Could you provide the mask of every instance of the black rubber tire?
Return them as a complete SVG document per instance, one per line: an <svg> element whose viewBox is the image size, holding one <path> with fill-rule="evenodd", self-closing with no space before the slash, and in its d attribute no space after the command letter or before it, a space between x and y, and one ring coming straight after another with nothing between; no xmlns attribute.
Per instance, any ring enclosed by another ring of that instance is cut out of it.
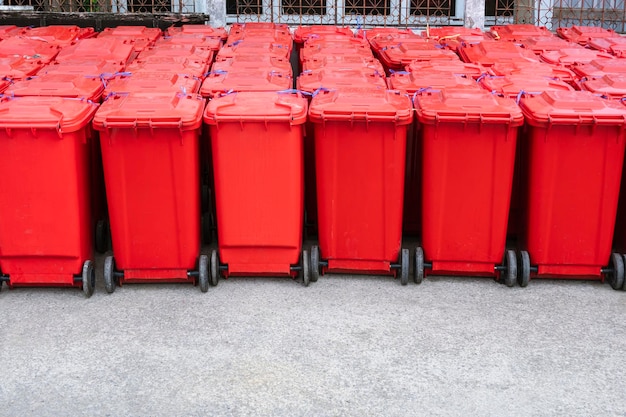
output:
<svg viewBox="0 0 626 417"><path fill-rule="evenodd" d="M95 287L95 278L96 280L95 268L91 260L86 260L83 265L82 272L82 288L85 295L88 299L93 294Z"/></svg>
<svg viewBox="0 0 626 417"><path fill-rule="evenodd" d="M203 244L209 245L213 242L213 238L212 215L210 211L208 211L203 214L201 219L202 233Z"/></svg>
<svg viewBox="0 0 626 417"><path fill-rule="evenodd" d="M518 271L517 264L517 259L515 251L511 250L507 250L505 254L505 259L504 266L507 268L501 274L501 279L504 284L508 287L512 287L516 284L517 280Z"/></svg>
<svg viewBox="0 0 626 417"><path fill-rule="evenodd" d="M200 255L198 263L198 284L202 293L208 292L209 286L209 261L208 256L204 255Z"/></svg>
<svg viewBox="0 0 626 417"><path fill-rule="evenodd" d="M95 235L95 250L99 253L106 253L109 249L109 231L108 222L105 220L100 220L96 222Z"/></svg>
<svg viewBox="0 0 626 417"><path fill-rule="evenodd" d="M607 275L608 281L611 286L614 290L622 290L624 286L624 260L623 256L617 253L612 253L609 267L614 271Z"/></svg>
<svg viewBox="0 0 626 417"><path fill-rule="evenodd" d="M416 247L414 254L414 281L416 284L420 284L423 282L424 274L424 253L422 247Z"/></svg>
<svg viewBox="0 0 626 417"><path fill-rule="evenodd" d="M302 280L302 284L306 287L308 287L310 283L311 279L310 262L308 251L304 250L302 252L302 259L301 263L302 268L301 272Z"/></svg>
<svg viewBox="0 0 626 417"><path fill-rule="evenodd" d="M408 284L409 276L409 265L410 253L408 249L401 249L400 258L400 283L404 286Z"/></svg>
<svg viewBox="0 0 626 417"><path fill-rule="evenodd" d="M318 246L315 245L311 247L310 261L311 269L311 282L317 282L319 278L320 274L320 255Z"/></svg>
<svg viewBox="0 0 626 417"><path fill-rule="evenodd" d="M520 287L524 287L528 286L530 279L530 267L531 269L530 259L529 255L527 251L520 251L520 260L521 258L520 266L518 274L518 283Z"/></svg>
<svg viewBox="0 0 626 417"><path fill-rule="evenodd" d="M220 265L217 250L213 250L211 253L210 266L210 280L209 282L211 286L217 286L219 281L220 275Z"/></svg>
<svg viewBox="0 0 626 417"><path fill-rule="evenodd" d="M117 284L115 277L115 265L113 256L107 256L104 261L104 273L103 273L106 292L110 294L114 292Z"/></svg>

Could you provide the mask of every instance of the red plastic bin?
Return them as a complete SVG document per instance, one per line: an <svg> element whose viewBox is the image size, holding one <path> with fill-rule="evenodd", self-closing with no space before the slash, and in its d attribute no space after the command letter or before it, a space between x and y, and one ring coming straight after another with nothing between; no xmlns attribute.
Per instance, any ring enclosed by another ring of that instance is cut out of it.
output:
<svg viewBox="0 0 626 417"><path fill-rule="evenodd" d="M241 44L249 45L270 44L279 45L290 52L293 46L293 39L289 31L277 30L256 30L251 32L247 31L237 32L231 32L226 42L226 46L235 46Z"/></svg>
<svg viewBox="0 0 626 417"><path fill-rule="evenodd" d="M620 100L626 97L626 74L622 73L623 74L607 74L601 77L581 80L581 84L584 90L589 91L597 95L601 95L612 99L616 99Z"/></svg>
<svg viewBox="0 0 626 417"><path fill-rule="evenodd" d="M373 89L377 88L383 90L387 88L387 84L383 74L379 73L375 70L367 69L356 69L352 70L324 70L303 72L297 79L297 88L302 91L312 93L321 88L338 90L339 89L370 88Z"/></svg>
<svg viewBox="0 0 626 417"><path fill-rule="evenodd" d="M93 125L99 131L111 228L114 257L105 258L104 276L106 292L113 292L116 286L130 282L182 282L199 283L202 292L207 291L209 283L208 257L200 255L200 220L199 139L201 130L204 101L199 95L168 94L141 94L115 95L106 100L94 117Z"/></svg>
<svg viewBox="0 0 626 417"><path fill-rule="evenodd" d="M539 62L537 56L531 51L523 48L512 42L487 41L476 44L468 44L458 48L459 55L463 61L480 64L487 67L491 66L497 63L506 62L519 62L524 61L535 62Z"/></svg>
<svg viewBox="0 0 626 417"><path fill-rule="evenodd" d="M448 90L417 93L415 105L422 146L422 247L416 248L414 256L415 268L414 278L417 283L421 282L425 274L493 276L510 287L516 283L516 259L514 251L505 251L506 235L516 150L517 129L523 122L522 113L513 100L496 96L484 90Z"/></svg>
<svg viewBox="0 0 626 417"><path fill-rule="evenodd" d="M551 31L542 26L537 26L530 24L508 24L510 25L498 26L492 26L490 29L490 33L495 39L503 41L520 41L534 37L554 37Z"/></svg>
<svg viewBox="0 0 626 417"><path fill-rule="evenodd" d="M579 26L575 25L571 27L560 27L556 29L557 35L569 41L581 44L581 45L586 46L590 40L598 38L614 37L617 36L614 30L591 26Z"/></svg>
<svg viewBox="0 0 626 417"><path fill-rule="evenodd" d="M157 48L161 45L175 44L192 45L203 48L207 48L217 52L222 47L223 43L222 39L217 37L208 37L197 34L181 34L174 36L165 38L161 38L154 44Z"/></svg>
<svg viewBox="0 0 626 417"><path fill-rule="evenodd" d="M588 46L594 49L602 51L608 52L617 57L623 58L626 57L626 37L620 36L605 38L599 38L593 39L588 42Z"/></svg>
<svg viewBox="0 0 626 417"><path fill-rule="evenodd" d="M191 44L178 44L170 43L168 44L160 44L144 50L138 55L137 60L146 60L155 57L166 57L196 60L211 63L214 56L214 52L211 48L205 47L201 47Z"/></svg>
<svg viewBox="0 0 626 417"><path fill-rule="evenodd" d="M282 44L268 43L240 42L235 44L227 45L221 48L217 55L217 59L221 59L232 58L238 55L251 55L258 56L262 55L278 57L289 59L290 55L291 49Z"/></svg>
<svg viewBox="0 0 626 417"><path fill-rule="evenodd" d="M417 92L426 89L432 89L439 90L447 88L472 88L481 89L472 77L468 77L464 75L458 75L454 73L436 72L431 73L425 72L411 72L401 71L393 73L389 78L388 82L391 89L403 91L411 95Z"/></svg>
<svg viewBox="0 0 626 417"><path fill-rule="evenodd" d="M0 100L0 247L0 266L3 281L11 287L28 286L81 287L88 297L92 294L95 283L92 247L92 218L90 192L90 153L92 134L90 122L98 106L91 102L55 97L24 97Z"/></svg>
<svg viewBox="0 0 626 417"><path fill-rule="evenodd" d="M571 70L560 66L537 62L517 61L509 61L507 62L497 63L491 66L488 71L491 75L500 76L512 75L544 77L548 77L566 82L571 85L575 85L577 78Z"/></svg>
<svg viewBox="0 0 626 417"><path fill-rule="evenodd" d="M610 58L611 59L601 59L593 60L588 63L580 64L576 64L571 67L572 71L582 78L587 77L587 78L594 77L600 77L607 74L626 74L626 67L623 60Z"/></svg>
<svg viewBox="0 0 626 417"><path fill-rule="evenodd" d="M479 43L483 41L492 39L480 29L476 28L469 28L453 26L445 26L447 27L432 28L432 27L422 32L422 36L431 39L437 40L442 45L452 50L457 50L462 44Z"/></svg>
<svg viewBox="0 0 626 417"><path fill-rule="evenodd" d="M292 67L289 59L270 56L239 55L234 57L217 60L211 67L211 71L218 71L241 70L241 71L254 70L261 68L270 68L285 73L292 74Z"/></svg>
<svg viewBox="0 0 626 417"><path fill-rule="evenodd" d="M403 42L409 42L415 39L415 42L422 43L429 42L428 40L408 29L404 30L396 29L395 33L382 34L374 28L370 31L375 31L379 33L373 35L367 31L367 38L372 48L378 53L384 48L397 45Z"/></svg>
<svg viewBox="0 0 626 417"><path fill-rule="evenodd" d="M526 48L532 50L535 54L539 55L545 52L553 51L557 51L566 48L574 49L578 49L583 48L577 44L576 44L554 36L549 37L536 37L524 39L519 42Z"/></svg>
<svg viewBox="0 0 626 417"><path fill-rule="evenodd" d="M51 96L83 99L93 101L99 101L102 95L104 88L102 81L99 77L88 77L84 75L52 73L25 79L14 83L4 92L7 94L19 97L28 96Z"/></svg>
<svg viewBox="0 0 626 417"><path fill-rule="evenodd" d="M294 41L300 45L312 38L324 38L328 36L337 36L354 37L352 30L348 27L333 26L325 25L315 25L311 26L300 26L294 30Z"/></svg>
<svg viewBox="0 0 626 417"><path fill-rule="evenodd" d="M404 41L398 44L386 47L380 50L379 55L382 63L387 69L397 71L402 70L413 62L420 61L459 61L459 57L451 50L441 48L438 43L430 42L406 42Z"/></svg>
<svg viewBox="0 0 626 417"><path fill-rule="evenodd" d="M488 76L481 78L480 85L487 90L509 98L518 98L520 93L533 94L538 94L544 91L574 91L573 87L563 81L540 75L520 74L513 74L502 76Z"/></svg>
<svg viewBox="0 0 626 417"><path fill-rule="evenodd" d="M115 62L97 59L75 62L71 61L58 63L54 62L42 68L38 73L38 75L52 74L70 74L78 76L80 75L90 77L100 77L104 80L123 70L125 65L121 62Z"/></svg>
<svg viewBox="0 0 626 417"><path fill-rule="evenodd" d="M343 272L365 274L383 274L397 276L403 285L408 282L409 266L409 250L401 249L402 237L402 214L404 186L407 130L413 119L410 100L407 95L396 91L363 90L322 91L312 99L308 118L314 124L319 238L319 248L315 245L311 250L311 268L314 276L330 272Z"/></svg>
<svg viewBox="0 0 626 417"><path fill-rule="evenodd" d="M133 44L135 52L140 52L154 44L162 35L162 31L158 28L150 28L143 26L118 26L114 28L106 28L98 34L98 38L103 39L101 38L111 37L123 39Z"/></svg>
<svg viewBox="0 0 626 417"><path fill-rule="evenodd" d="M413 62L409 65L406 66L406 70L418 74L433 74L437 73L463 75L477 79L488 70L479 64L474 64L451 60L452 61L439 61L435 62L421 61Z"/></svg>
<svg viewBox="0 0 626 417"><path fill-rule="evenodd" d="M527 186L525 198L526 224L521 255L520 284L525 287L531 278L555 277L573 279L607 279L615 289L621 289L624 281L624 267L621 255L611 255L611 249L625 148L626 109L617 102L604 99L585 91L575 92L545 92L540 95L523 97L520 102L528 127L528 147ZM609 263L609 269L602 270Z"/></svg>
<svg viewBox="0 0 626 417"><path fill-rule="evenodd" d="M380 61L372 56L367 57L346 55L321 55L314 58L308 59L302 63L302 71L314 71L323 69L327 69L331 70L335 68L339 69L358 68L363 68L377 70L380 74L384 73L384 69Z"/></svg>
<svg viewBox="0 0 626 417"><path fill-rule="evenodd" d="M134 73L122 73L107 81L103 94L106 97L112 94L137 93L147 93L147 94L176 92L184 94L194 94L198 93L201 83L199 78L183 74L177 73L149 72L138 72Z"/></svg>
<svg viewBox="0 0 626 417"><path fill-rule="evenodd" d="M201 86L200 93L203 97L213 98L225 93L234 91L241 92L245 91L248 92L263 92L287 90L291 88L293 84L293 79L289 73L285 73L271 69L260 68L256 71L230 72L226 71L216 72L212 72L206 77Z"/></svg>
<svg viewBox="0 0 626 417"><path fill-rule="evenodd" d="M583 48L564 48L557 51L551 51L545 52L540 55L542 61L551 64L558 65L562 65L569 68L573 66L591 62L591 61L599 59L606 59L615 58L610 54Z"/></svg>
<svg viewBox="0 0 626 417"><path fill-rule="evenodd" d="M0 57L0 76L13 80L20 80L36 74L45 64L37 59L25 58L22 56L13 56L9 57Z"/></svg>
<svg viewBox="0 0 626 417"><path fill-rule="evenodd" d="M210 64L204 60L192 59L185 57L173 57L167 56L163 57L157 56L151 56L144 59L138 59L134 61L126 67L126 71L131 73L140 72L158 72L170 74L173 73L180 73L202 78L206 75L209 70Z"/></svg>
<svg viewBox="0 0 626 417"><path fill-rule="evenodd" d="M221 38L224 42L228 36L228 32L222 27L217 27L217 28L206 25L196 24L186 24L179 27L169 27L166 31L166 36L172 36L192 34L198 34L209 37L216 37Z"/></svg>
<svg viewBox="0 0 626 417"><path fill-rule="evenodd" d="M59 46L47 43L46 41L23 38L15 36L0 41L0 57L12 57L21 56L26 59L40 61L46 64L54 60L59 52Z"/></svg>
<svg viewBox="0 0 626 417"><path fill-rule="evenodd" d="M209 126L211 140L216 204L219 257L217 251L213 251L211 259L211 273L215 280L219 276L274 276L301 277L304 285L308 285L311 280L310 266L307 251L302 251L303 201L303 127L307 112L307 100L300 95L270 92L241 92L214 99L209 102L204 114L204 122Z"/></svg>
<svg viewBox="0 0 626 417"><path fill-rule="evenodd" d="M64 47L72 44L83 37L84 37L85 33L80 27L72 25L51 25L49 26L32 28L30 27L24 28L20 30L19 36L32 39L45 41L49 44Z"/></svg>
<svg viewBox="0 0 626 417"><path fill-rule="evenodd" d="M133 46L127 41L113 37L107 38L94 38L82 39L73 45L63 48L56 57L56 62L82 62L88 60L97 60L99 59L114 62L129 63L133 54Z"/></svg>

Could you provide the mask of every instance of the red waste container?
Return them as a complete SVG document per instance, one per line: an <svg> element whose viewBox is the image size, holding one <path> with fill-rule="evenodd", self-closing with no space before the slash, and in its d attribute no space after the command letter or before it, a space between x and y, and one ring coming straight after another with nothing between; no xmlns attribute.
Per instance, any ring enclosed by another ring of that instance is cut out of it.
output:
<svg viewBox="0 0 626 417"><path fill-rule="evenodd" d="M546 27L540 26L536 26L532 24L508 24L510 25L498 26L492 26L490 29L490 34L496 39L503 41L521 41L533 37L555 37Z"/></svg>
<svg viewBox="0 0 626 417"><path fill-rule="evenodd" d="M104 87L99 77L87 77L83 75L52 73L25 79L14 83L6 90L6 94L17 96L51 96L76 98L80 98L93 101L100 101Z"/></svg>
<svg viewBox="0 0 626 417"><path fill-rule="evenodd" d="M24 38L28 38L38 40L42 40L49 44L64 47L73 44L85 34L80 27L72 25L49 25L51 26L37 27L35 28L29 27L21 29L19 36Z"/></svg>
<svg viewBox="0 0 626 417"><path fill-rule="evenodd" d="M476 44L468 44L458 48L459 55L463 61L480 64L484 66L489 67L497 63L506 62L519 62L524 61L535 62L539 62L538 57L531 51L511 42L487 41Z"/></svg>
<svg viewBox="0 0 626 417"><path fill-rule="evenodd" d="M236 57L221 59L213 63L211 70L212 72L236 70L249 71L253 71L262 67L265 68L271 68L282 73L292 74L292 67L289 59L270 56L238 55Z"/></svg>
<svg viewBox="0 0 626 417"><path fill-rule="evenodd" d="M211 277L216 280L221 276L277 276L300 277L306 287L312 279L308 253L302 249L303 203L303 127L307 112L307 100L300 95L271 92L241 92L227 95L210 101L204 113L204 122L209 126L211 138L217 221L219 257L217 251L213 251L211 258Z"/></svg>
<svg viewBox="0 0 626 417"><path fill-rule="evenodd" d="M346 69L363 68L375 70L384 75L384 69L379 60L370 55L366 57L361 56L341 55L331 55L320 54L319 56L305 60L302 64L302 71L314 71L324 69L332 70L333 69Z"/></svg>
<svg viewBox="0 0 626 417"><path fill-rule="evenodd" d="M541 60L549 64L560 65L570 68L575 65L579 65L584 63L588 63L594 60L606 58L605 59L615 58L612 55L607 53L583 48L565 48L555 51L551 51L545 52L540 55Z"/></svg>
<svg viewBox="0 0 626 417"><path fill-rule="evenodd" d="M201 82L199 78L183 74L173 73L169 74L156 72L137 72L133 73L122 73L107 81L103 94L106 97L112 94L137 93L158 93L177 92L185 94L194 94L198 93Z"/></svg>
<svg viewBox="0 0 626 417"><path fill-rule="evenodd" d="M379 55L382 63L388 70L393 71L404 70L406 66L416 61L459 61L459 57L451 50L441 48L439 44L433 41L426 40L422 38L420 42L408 42L404 40L399 44L386 47L381 50Z"/></svg>
<svg viewBox="0 0 626 417"><path fill-rule="evenodd" d="M556 29L556 33L561 37L572 42L578 43L586 47L590 40L598 38L614 37L618 35L612 30L599 27L589 26L579 26L575 25L571 27L560 27Z"/></svg>
<svg viewBox="0 0 626 417"><path fill-rule="evenodd" d="M330 36L337 36L354 37L352 30L348 27L321 25L315 25L313 26L300 26L294 30L294 40L296 44L301 45L307 40L317 38L324 38Z"/></svg>
<svg viewBox="0 0 626 417"><path fill-rule="evenodd" d="M69 61L58 63L52 63L42 68L38 73L38 75L52 74L71 74L76 76L99 77L104 81L113 76L124 69L124 63L120 62L115 62L98 59L94 59L77 62Z"/></svg>
<svg viewBox="0 0 626 417"><path fill-rule="evenodd" d="M488 70L478 64L465 63L465 62L451 60L449 61L435 61L437 62L419 61L413 62L409 65L406 66L406 70L419 75L430 74L450 74L463 75L477 79Z"/></svg>
<svg viewBox="0 0 626 417"><path fill-rule="evenodd" d="M422 32L422 36L431 39L437 40L442 45L449 49L456 51L462 44L478 43L487 40L493 39L480 29L476 28L469 28L454 26L444 26L446 27L432 28L428 28Z"/></svg>
<svg viewBox="0 0 626 417"><path fill-rule="evenodd" d="M137 59L126 67L126 71L131 73L140 72L157 72L169 74L174 73L180 73L201 78L205 77L209 69L210 63L203 60L190 58L182 56L177 57L166 56L162 57L154 55L149 57Z"/></svg>
<svg viewBox="0 0 626 417"><path fill-rule="evenodd" d="M626 74L607 74L601 77L588 79L583 79L581 82L583 89L598 95L604 96L611 99L621 99L626 98Z"/></svg>
<svg viewBox="0 0 626 417"><path fill-rule="evenodd" d="M279 57L289 59L291 50L283 44L279 43L264 43L242 42L240 43L235 43L222 47L218 53L217 57L218 59L231 58L237 55L253 55L258 56L263 55Z"/></svg>
<svg viewBox="0 0 626 417"><path fill-rule="evenodd" d="M363 88L374 88L387 89L387 83L383 73L379 73L375 70L370 69L336 70L326 70L322 69L317 71L307 71L302 73L297 80L297 88L302 91L313 93L320 88L333 89L352 89L356 87Z"/></svg>
<svg viewBox="0 0 626 417"><path fill-rule="evenodd" d="M402 238L402 218L407 130L412 121L412 112L410 100L407 95L396 91L369 89L354 90L322 91L312 99L308 119L314 123L319 245L311 248L311 264L313 276L330 272L341 272L365 274L383 274L399 276L402 286L408 282L410 251L401 248Z"/></svg>
<svg viewBox="0 0 626 417"><path fill-rule="evenodd" d="M496 63L489 68L488 72L492 75L498 76L515 75L522 75L540 77L547 77L563 81L573 86L576 86L577 78L571 70L563 67L539 62L516 61L507 61L509 62Z"/></svg>
<svg viewBox="0 0 626 417"><path fill-rule="evenodd" d="M126 63L130 62L133 52L133 46L126 40L120 39L113 37L107 38L94 38L82 39L73 45L63 48L55 58L57 62L82 62L88 60L100 59L108 61Z"/></svg>
<svg viewBox="0 0 626 417"><path fill-rule="evenodd" d="M422 144L422 247L417 247L414 255L416 283L420 283L426 273L436 275L491 276L512 287L516 283L517 267L515 251L505 251L507 222L515 160L517 129L523 122L522 113L513 100L496 96L486 91L473 89L451 90L426 91L416 94L415 105Z"/></svg>
<svg viewBox="0 0 626 417"><path fill-rule="evenodd" d="M520 43L526 48L532 50L535 54L539 55L545 52L553 51L557 51L564 48L569 48L578 49L583 48L577 44L576 44L554 36L549 37L545 36L543 37L536 37L520 40Z"/></svg>
<svg viewBox="0 0 626 417"><path fill-rule="evenodd" d="M310 41L305 44L300 51L300 60L302 64L311 59L320 59L321 57L340 56L346 56L366 58L366 59L373 58L373 54L368 42L358 38L347 38L347 41L338 42L336 41L331 43L327 42Z"/></svg>
<svg viewBox="0 0 626 417"><path fill-rule="evenodd" d="M24 38L14 36L0 41L0 57L12 57L21 56L26 59L40 61L45 64L49 63L56 57L59 52L59 46L45 42L46 41Z"/></svg>
<svg viewBox="0 0 626 417"><path fill-rule="evenodd" d="M209 287L208 257L200 254L200 225L199 138L205 101L199 96L176 93L158 94L136 94L114 95L104 102L94 118L94 127L100 131L100 136L114 255L105 259L104 271L105 289L111 294L117 285L135 282L183 282L198 283L204 293Z"/></svg>
<svg viewBox="0 0 626 417"><path fill-rule="evenodd" d="M277 70L261 68L255 71L232 72L226 71L210 72L202 84L200 92L203 97L213 98L225 93L233 91L278 91L291 89L293 81L289 73L284 73Z"/></svg>
<svg viewBox="0 0 626 417"><path fill-rule="evenodd" d="M571 67L572 71L581 78L601 77L607 74L626 74L626 67L623 60L610 58L611 59L599 59L590 61L589 63L575 64Z"/></svg>
<svg viewBox="0 0 626 417"><path fill-rule="evenodd" d="M23 97L0 100L0 267L2 278L10 287L27 286L61 286L82 288L87 297L93 293L95 282L92 247L92 218L90 192L90 143L92 136L90 122L97 108L93 102L56 97Z"/></svg>
<svg viewBox="0 0 626 417"><path fill-rule="evenodd" d="M204 36L211 37L217 37L225 41L228 36L228 32L222 27L217 27L217 28L206 25L198 24L186 24L179 27L171 26L166 31L166 36L171 36L191 34L200 34Z"/></svg>
<svg viewBox="0 0 626 417"><path fill-rule="evenodd" d="M599 38L593 39L589 41L588 46L594 49L611 53L613 55L621 58L626 57L626 38L620 36L615 37L605 38Z"/></svg>
<svg viewBox="0 0 626 417"><path fill-rule="evenodd" d="M18 35L22 28L18 28L17 26L13 25L0 25L0 40L8 38L13 36Z"/></svg>
<svg viewBox="0 0 626 417"><path fill-rule="evenodd" d="M135 52L140 52L153 45L161 37L162 33L159 28L150 28L143 26L118 26L114 28L106 28L98 34L98 38L102 39L108 37L119 38L133 44Z"/></svg>
<svg viewBox="0 0 626 417"><path fill-rule="evenodd" d="M145 60L154 57L161 57L184 58L207 62L212 62L214 55L214 51L208 47L202 47L191 44L180 44L166 43L143 50L137 57L138 60Z"/></svg>
<svg viewBox="0 0 626 417"><path fill-rule="evenodd" d="M155 47L158 48L162 45L175 44L194 45L203 48L212 49L215 53L222 47L223 43L222 39L218 37L208 37L198 34L180 34L178 35L159 39L155 44Z"/></svg>
<svg viewBox="0 0 626 417"><path fill-rule="evenodd" d="M608 280L614 289L622 288L624 280L624 264L621 255L611 253L611 249L625 148L626 109L617 102L604 99L584 91L576 92L545 92L540 95L523 97L520 102L528 127L527 187L525 197L526 225L524 229L519 280L521 286L526 286L531 278L555 277L559 278Z"/></svg>
<svg viewBox="0 0 626 417"><path fill-rule="evenodd" d="M20 80L35 74L45 65L42 61L30 58L25 58L22 56L11 56L9 57L0 57L0 75L11 80Z"/></svg>

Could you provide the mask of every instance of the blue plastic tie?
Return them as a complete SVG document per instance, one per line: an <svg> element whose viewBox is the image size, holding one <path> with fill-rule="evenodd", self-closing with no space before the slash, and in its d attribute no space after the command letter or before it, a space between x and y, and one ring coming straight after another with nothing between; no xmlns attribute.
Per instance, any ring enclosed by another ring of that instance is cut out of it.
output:
<svg viewBox="0 0 626 417"><path fill-rule="evenodd" d="M362 16L358 15L356 18L357 22L357 29L362 29L363 25L363 21Z"/></svg>
<svg viewBox="0 0 626 417"><path fill-rule="evenodd" d="M431 87L425 87L421 88L416 91L415 92L412 97L412 102L415 103L416 98L418 94L420 94L424 92L439 92L442 90L438 89L434 89Z"/></svg>
<svg viewBox="0 0 626 417"><path fill-rule="evenodd" d="M209 76L214 74L217 75L224 75L228 74L228 71L222 70L217 70L213 71L207 72L205 76Z"/></svg>
<svg viewBox="0 0 626 417"><path fill-rule="evenodd" d="M530 95L538 95L542 93L541 91L537 92L529 92L522 90L520 90L516 98L516 104L520 105L519 104L522 97L522 96L527 94Z"/></svg>
<svg viewBox="0 0 626 417"><path fill-rule="evenodd" d="M279 94L300 94L306 96L312 96L313 94L308 92L296 89L289 89L285 90L281 90L276 92Z"/></svg>
<svg viewBox="0 0 626 417"><path fill-rule="evenodd" d="M228 90L227 90L220 93L219 97L222 97L227 96L233 94L237 94L237 92L232 89Z"/></svg>
<svg viewBox="0 0 626 417"><path fill-rule="evenodd" d="M390 74L394 74L407 75L411 73L407 71L401 71L403 70L397 71L390 69L389 70ZM379 72L377 71L376 71L377 73Z"/></svg>
<svg viewBox="0 0 626 417"><path fill-rule="evenodd" d="M319 94L323 92L327 92L336 91L333 89L329 89L324 87L320 87L312 93L312 97L316 97Z"/></svg>

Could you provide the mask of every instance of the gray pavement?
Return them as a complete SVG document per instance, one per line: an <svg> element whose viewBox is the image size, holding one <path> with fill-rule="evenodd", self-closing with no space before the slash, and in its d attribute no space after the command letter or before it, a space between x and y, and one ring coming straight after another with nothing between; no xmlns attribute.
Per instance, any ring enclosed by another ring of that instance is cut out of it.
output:
<svg viewBox="0 0 626 417"><path fill-rule="evenodd" d="M6 289L0 293L0 416L10 416L438 416L626 416L626 374L622 360L626 351L626 294L599 283L533 280L528 288L507 288L488 279L437 278L404 287L390 278L327 276L307 288L287 279L229 279L204 294L191 285L127 285L108 296L103 289L100 257L98 261L98 286L92 299L85 299L81 291L69 289Z"/></svg>

